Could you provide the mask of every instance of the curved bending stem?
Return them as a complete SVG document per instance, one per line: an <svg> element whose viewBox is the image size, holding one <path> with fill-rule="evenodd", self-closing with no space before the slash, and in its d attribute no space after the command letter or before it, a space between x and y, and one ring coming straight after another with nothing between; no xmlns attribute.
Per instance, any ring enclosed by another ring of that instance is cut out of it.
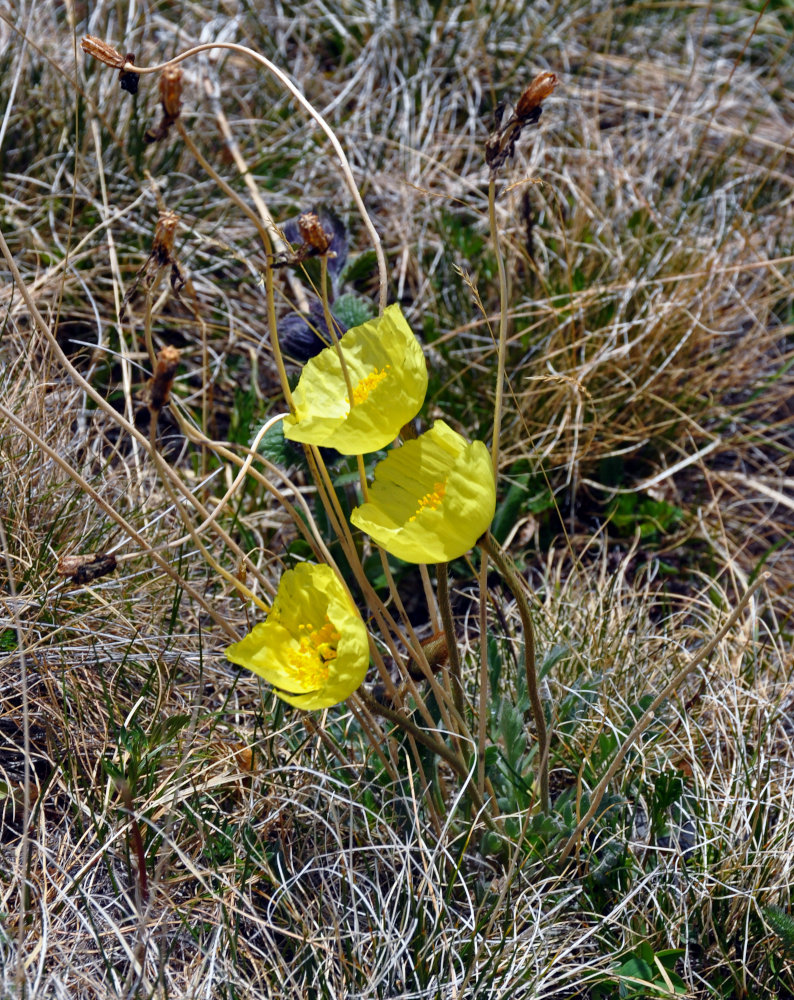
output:
<svg viewBox="0 0 794 1000"><path fill-rule="evenodd" d="M495 391L493 437L492 442L492 456L494 477L498 478L499 455L505 372L508 315L508 295L506 271L497 227L495 177L492 173L489 183L488 201L489 205L489 223L493 239L494 249L498 267L500 312L499 317L499 327L497 347L497 369Z"/></svg>
<svg viewBox="0 0 794 1000"><path fill-rule="evenodd" d="M385 256L379 235L368 213L355 181L350 164L342 146L334 132L322 116L307 99L293 81L278 67L264 56L247 46L229 42L211 42L195 46L167 61L154 66L140 67L126 62L121 71L144 75L162 71L166 67L175 65L201 52L216 49L224 49L237 52L248 56L268 70L293 97L301 107L320 127L328 139L337 157L348 188L368 233L377 257L379 277L379 308L381 313L385 309L387 296L387 268Z"/></svg>
<svg viewBox="0 0 794 1000"><path fill-rule="evenodd" d="M524 592L523 583L513 567L510 560L492 536L487 532L480 541L481 548L488 553L499 570L516 601L524 634L524 658L527 686L532 714L538 740L538 754L537 777L542 811L548 813L550 806L549 783L549 747L550 739L539 691L539 687L535 659L535 645L534 630L528 601Z"/></svg>
<svg viewBox="0 0 794 1000"><path fill-rule="evenodd" d="M465 718L464 695L462 680L460 656L454 624L449 591L448 570L448 563L442 563L437 566L437 593L439 606L446 642L453 699L454 704L461 718Z"/></svg>

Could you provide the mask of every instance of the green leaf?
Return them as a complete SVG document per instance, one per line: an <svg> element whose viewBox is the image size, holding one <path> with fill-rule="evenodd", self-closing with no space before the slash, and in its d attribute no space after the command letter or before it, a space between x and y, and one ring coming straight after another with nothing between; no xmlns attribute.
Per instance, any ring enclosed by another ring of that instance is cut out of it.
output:
<svg viewBox="0 0 794 1000"><path fill-rule="evenodd" d="M377 265L377 258L374 250L367 250L356 257L351 259L342 273L341 280L342 283L353 283L370 277Z"/></svg>
<svg viewBox="0 0 794 1000"><path fill-rule="evenodd" d="M364 324L376 316L376 309L370 300L354 292L348 292L338 297L333 304L333 312L346 329Z"/></svg>
<svg viewBox="0 0 794 1000"><path fill-rule="evenodd" d="M281 420L269 429L260 443L258 451L272 463L283 467L289 465L294 460L294 456L288 452L283 433Z"/></svg>
<svg viewBox="0 0 794 1000"><path fill-rule="evenodd" d="M557 663L566 658L572 651L571 647L566 644L557 644L545 655L538 669L538 675L541 680L547 676Z"/></svg>
<svg viewBox="0 0 794 1000"><path fill-rule="evenodd" d="M8 628L0 632L0 652L9 652L14 651L17 647L17 634L15 628Z"/></svg>
<svg viewBox="0 0 794 1000"><path fill-rule="evenodd" d="M500 730L505 749L505 757L513 769L517 769L518 764L526 748L526 738L523 719L511 702L503 699L500 715Z"/></svg>
<svg viewBox="0 0 794 1000"><path fill-rule="evenodd" d="M794 918L786 911L780 907L775 905L762 907L762 911L769 925L774 932L781 940L786 950L794 951Z"/></svg>

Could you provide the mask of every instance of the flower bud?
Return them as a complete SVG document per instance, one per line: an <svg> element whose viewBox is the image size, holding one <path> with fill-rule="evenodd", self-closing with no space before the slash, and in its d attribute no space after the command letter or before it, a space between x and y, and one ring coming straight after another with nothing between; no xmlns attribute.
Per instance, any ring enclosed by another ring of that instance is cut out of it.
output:
<svg viewBox="0 0 794 1000"><path fill-rule="evenodd" d="M155 372L151 382L149 400L151 410L156 412L162 409L168 402L179 362L180 356L180 351L172 346L165 346L158 352Z"/></svg>

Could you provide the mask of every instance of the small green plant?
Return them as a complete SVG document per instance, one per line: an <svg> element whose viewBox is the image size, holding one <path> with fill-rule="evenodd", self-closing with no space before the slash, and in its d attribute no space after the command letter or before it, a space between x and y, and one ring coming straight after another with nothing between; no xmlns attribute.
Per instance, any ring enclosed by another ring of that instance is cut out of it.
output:
<svg viewBox="0 0 794 1000"><path fill-rule="evenodd" d="M663 501L656 500L633 493L619 495L613 500L608 509L608 518L619 534L633 536L638 532L642 540L647 543L658 544L667 535L679 526L684 516L684 512L681 508Z"/></svg>
<svg viewBox="0 0 794 1000"><path fill-rule="evenodd" d="M769 905L761 909L769 925L780 940L787 952L794 953L794 919L789 912L778 906Z"/></svg>
<svg viewBox="0 0 794 1000"><path fill-rule="evenodd" d="M684 996L688 994L687 986L675 970L676 961L684 952L680 949L666 949L655 952L649 943L643 942L615 967L612 974L590 988L591 1000L613 1000L617 997L638 1000L654 1000L658 998Z"/></svg>
<svg viewBox="0 0 794 1000"><path fill-rule="evenodd" d="M1 608L0 775L2 890L8 914L0 941L0 994L291 996L298 998L672 996L786 997L792 990L785 859L791 854L787 603L763 591L762 567L789 585L786 487L791 395L790 182L786 86L792 66L778 8L641 5L498 5L474 12L459 2L405 6L301 4L293 11L242 3L131 5L95 0L89 25L124 44L86 43L112 70L75 58L85 5L29 4L23 19L4 15L1 248L7 268L0 383L6 582ZM506 103L531 58L567 69L537 132L533 129L557 79L548 70ZM175 56L187 35L207 41ZM153 43L168 62L150 65Z"/></svg>

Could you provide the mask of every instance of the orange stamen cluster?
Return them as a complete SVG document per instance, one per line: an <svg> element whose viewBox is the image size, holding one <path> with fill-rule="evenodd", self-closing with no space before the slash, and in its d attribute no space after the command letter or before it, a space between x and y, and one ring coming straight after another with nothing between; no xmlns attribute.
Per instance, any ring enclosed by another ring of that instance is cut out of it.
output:
<svg viewBox="0 0 794 1000"><path fill-rule="evenodd" d="M298 626L299 634L299 648L289 654L289 669L304 691L312 691L321 689L327 681L329 673L329 663L337 657L336 647L341 635L327 618L325 622L318 630L311 624L302 624Z"/></svg>
<svg viewBox="0 0 794 1000"><path fill-rule="evenodd" d="M383 369L376 369L367 376L359 381L357 385L353 388L353 405L359 405L365 401L377 385L387 378L390 365L386 365ZM346 402L350 403L349 397L346 397Z"/></svg>
<svg viewBox="0 0 794 1000"><path fill-rule="evenodd" d="M424 508L437 509L440 505L444 498L446 490L446 484L443 482L436 482L434 486L433 490L421 497L416 511L409 519L410 522L414 521Z"/></svg>

